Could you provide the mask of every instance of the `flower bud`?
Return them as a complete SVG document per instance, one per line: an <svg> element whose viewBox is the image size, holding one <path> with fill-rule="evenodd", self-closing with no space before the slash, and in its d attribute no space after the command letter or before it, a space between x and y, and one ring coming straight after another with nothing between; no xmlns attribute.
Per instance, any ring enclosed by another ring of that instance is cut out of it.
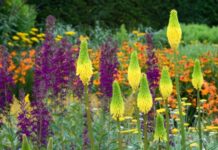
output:
<svg viewBox="0 0 218 150"><path fill-rule="evenodd" d="M154 137L154 141L160 141L158 140L163 141L167 141L167 134L166 130L164 126L164 119L162 115L158 113L156 117L156 123Z"/></svg>
<svg viewBox="0 0 218 150"><path fill-rule="evenodd" d="M81 43L80 47L80 51L77 63L76 74L77 75L79 76L83 84L84 85L88 85L91 78L93 74L93 72L92 63L89 57L88 50L88 44L86 40L83 40Z"/></svg>
<svg viewBox="0 0 218 150"><path fill-rule="evenodd" d="M151 109L153 104L152 98L152 95L151 95L148 83L147 78L145 74L143 74L141 78L139 91L137 99L137 105L139 109L139 111L145 113L143 114L147 114Z"/></svg>
<svg viewBox="0 0 218 150"><path fill-rule="evenodd" d="M172 11L171 9L170 16L170 17L167 29L167 35L168 41L172 49L175 50L177 49L180 43L182 34L181 28L179 23L177 15L177 11L173 9Z"/></svg>
<svg viewBox="0 0 218 150"><path fill-rule="evenodd" d="M141 76L141 69L139 65L137 53L137 51L133 51L131 55L130 62L128 69L128 79L129 83L131 86L133 90L134 93L138 88L140 82Z"/></svg>
<svg viewBox="0 0 218 150"><path fill-rule="evenodd" d="M203 84L203 75L201 69L200 62L197 58L195 61L195 63L192 75L192 83L195 89L201 89L201 88Z"/></svg>
<svg viewBox="0 0 218 150"><path fill-rule="evenodd" d="M124 112L124 104L123 99L121 93L120 87L118 82L115 80L113 83L113 88L112 99L110 105L110 113L114 119L118 119L123 116Z"/></svg>
<svg viewBox="0 0 218 150"><path fill-rule="evenodd" d="M172 81L169 74L169 70L168 67L164 66L166 67L163 67L161 75L160 83L159 84L159 88L163 98L166 99L170 96L173 90L173 86Z"/></svg>
<svg viewBox="0 0 218 150"><path fill-rule="evenodd" d="M22 136L22 146L21 150L31 150L29 143L25 134Z"/></svg>

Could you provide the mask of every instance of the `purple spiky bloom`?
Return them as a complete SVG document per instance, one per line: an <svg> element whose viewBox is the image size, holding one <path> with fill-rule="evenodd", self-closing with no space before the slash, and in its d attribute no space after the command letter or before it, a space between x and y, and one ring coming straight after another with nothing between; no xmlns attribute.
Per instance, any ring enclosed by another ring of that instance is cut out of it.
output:
<svg viewBox="0 0 218 150"><path fill-rule="evenodd" d="M12 74L8 71L9 65L9 54L4 46L0 46L0 114L3 113L7 113L7 111L9 107L12 102L12 89L14 86L13 77L12 79Z"/></svg>
<svg viewBox="0 0 218 150"><path fill-rule="evenodd" d="M103 95L110 98L112 95L112 84L114 80L114 75L117 74L118 60L117 56L118 46L117 42L113 41L110 37L101 47L100 62L100 89Z"/></svg>
<svg viewBox="0 0 218 150"><path fill-rule="evenodd" d="M32 102L31 121L31 132L33 133L32 136L33 141L35 141L39 147L46 146L48 137L51 133L50 128L51 116L44 102L40 100L39 100Z"/></svg>
<svg viewBox="0 0 218 150"><path fill-rule="evenodd" d="M57 45L54 38L53 31L54 31L55 19L53 16L48 16L46 19L46 36L43 44L40 48L36 55L35 65L34 74L34 91L35 91L34 95L37 100L41 100L45 97L48 91L48 90L52 90L52 86L54 83L53 69L53 65L55 65L52 61L54 53L56 49ZM44 90L41 90L42 86L43 83Z"/></svg>
<svg viewBox="0 0 218 150"><path fill-rule="evenodd" d="M153 98L155 97L155 91L156 89L159 85L160 71L158 67L158 60L155 54L155 50L153 46L152 37L152 35L148 33L147 35L146 33L147 49L147 55L148 57L147 62L146 62L148 67L146 72L148 80L150 84L149 85Z"/></svg>
<svg viewBox="0 0 218 150"><path fill-rule="evenodd" d="M52 94L56 95L66 90L70 86L70 82L72 83L76 75L75 74L75 67L74 58L72 57L73 53L72 46L65 38L60 41L61 42L56 42L53 35L55 23L55 18L52 16L48 16L46 20L46 35L45 40L43 44L40 48L38 53L37 54L36 58L35 77L34 87L36 92L35 95L36 99L42 99L47 96L49 89L52 93ZM45 91L40 90L42 82L43 82ZM39 92L40 91L43 93L38 94Z"/></svg>
<svg viewBox="0 0 218 150"><path fill-rule="evenodd" d="M27 107L27 103L25 101L25 95L23 91L21 91L19 92L20 106L21 112L19 113L17 119L18 117L18 122L17 126L19 130L18 129L18 134L20 138L21 141L22 139L22 135L24 134L28 137L30 137L32 133L31 128L31 121L30 112L28 112Z"/></svg>
<svg viewBox="0 0 218 150"><path fill-rule="evenodd" d="M158 66L158 60L155 54L155 50L153 46L152 36L149 32L147 35L146 33L147 49L147 56L148 58L146 64L147 62L147 67L148 67L146 72L149 83L149 87L152 95L154 105L155 93L157 88L159 84L160 72ZM149 111L148 124L148 132L153 132L154 128L153 129L154 125L154 108L153 106L150 112Z"/></svg>

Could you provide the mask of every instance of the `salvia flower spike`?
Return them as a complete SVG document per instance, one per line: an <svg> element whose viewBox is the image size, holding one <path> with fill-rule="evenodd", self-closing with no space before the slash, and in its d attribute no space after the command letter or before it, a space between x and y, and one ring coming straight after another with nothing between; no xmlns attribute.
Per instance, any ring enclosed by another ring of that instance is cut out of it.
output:
<svg viewBox="0 0 218 150"><path fill-rule="evenodd" d="M123 116L124 112L124 104L123 99L121 93L120 87L118 82L115 80L113 83L113 87L112 100L110 104L110 113L114 119L118 119Z"/></svg>
<svg viewBox="0 0 218 150"><path fill-rule="evenodd" d="M166 67L163 67L161 75L160 83L159 84L159 88L163 98L166 99L170 96L173 90L173 86L172 81L170 77L169 71L168 67L164 66Z"/></svg>
<svg viewBox="0 0 218 150"><path fill-rule="evenodd" d="M22 136L22 146L21 150L31 150L29 143L25 134Z"/></svg>
<svg viewBox="0 0 218 150"><path fill-rule="evenodd" d="M181 29L177 15L177 11L173 9L172 11L171 9L169 23L167 29L167 35L168 41L170 45L173 50L177 50L178 47L180 43L182 35L182 33Z"/></svg>
<svg viewBox="0 0 218 150"><path fill-rule="evenodd" d="M167 134L166 130L164 126L164 119L162 115L158 113L156 117L156 123L154 137L154 141L160 141L158 140L163 141L167 141Z"/></svg>
<svg viewBox="0 0 218 150"><path fill-rule="evenodd" d="M153 104L152 98L152 95L151 95L148 83L147 78L145 74L144 75L143 73L141 78L139 91L137 99L137 105L139 109L139 111L145 113L143 114L147 114L151 109Z"/></svg>
<svg viewBox="0 0 218 150"><path fill-rule="evenodd" d="M203 84L203 75L201 69L200 62L197 58L195 61L195 63L192 75L192 83L195 89L201 89L201 88Z"/></svg>
<svg viewBox="0 0 218 150"><path fill-rule="evenodd" d="M131 86L133 90L134 93L137 90L140 83L141 75L141 67L140 69L138 58L137 51L133 51L131 55L130 62L128 69L128 79L129 83Z"/></svg>
<svg viewBox="0 0 218 150"><path fill-rule="evenodd" d="M91 78L93 74L93 70L92 63L89 57L88 50L88 45L87 40L83 40L81 43L80 47L80 51L77 63L76 71L76 75L78 75L79 76L81 80L84 85L88 85Z"/></svg>

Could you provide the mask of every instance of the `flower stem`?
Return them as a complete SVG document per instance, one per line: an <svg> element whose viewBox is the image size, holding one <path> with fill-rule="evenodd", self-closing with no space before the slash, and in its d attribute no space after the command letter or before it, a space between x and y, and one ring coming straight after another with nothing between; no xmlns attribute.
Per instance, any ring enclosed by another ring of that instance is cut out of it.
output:
<svg viewBox="0 0 218 150"><path fill-rule="evenodd" d="M177 54L178 51L176 50L174 50L175 66L175 73L176 89L177 97L179 112L180 123L181 135L182 138L181 139L182 150L185 150L186 144L185 134L184 121L182 113L182 109L181 100L180 92L179 77L179 73L177 69L179 68L177 68L179 64L178 62L178 58L179 56Z"/></svg>
<svg viewBox="0 0 218 150"><path fill-rule="evenodd" d="M88 87L86 84L84 88L85 90L85 108L87 116L88 133L88 135L90 142L91 150L95 150L94 143L94 139L92 127L92 121L91 117L90 104L88 98Z"/></svg>
<svg viewBox="0 0 218 150"><path fill-rule="evenodd" d="M198 115L198 127L199 141L199 149L202 150L203 145L202 134L201 125L201 121L200 106L200 91L198 88L197 93L197 101Z"/></svg>
<svg viewBox="0 0 218 150"><path fill-rule="evenodd" d="M167 138L167 145L166 150L169 150L170 148L170 138L169 134L171 133L169 133L170 129L169 118L169 112L168 103L168 99L166 99L165 102L165 108L166 122Z"/></svg>
<svg viewBox="0 0 218 150"><path fill-rule="evenodd" d="M140 141L141 139L141 131L140 118L139 110L137 106L135 106L136 114L137 123L138 135Z"/></svg>
<svg viewBox="0 0 218 150"><path fill-rule="evenodd" d="M147 114L144 114L144 150L147 150L148 149L148 145L147 134L147 118L148 118Z"/></svg>
<svg viewBox="0 0 218 150"><path fill-rule="evenodd" d="M119 148L119 150L123 150L122 143L122 136L120 132L121 132L121 128L119 118L117 118L117 122L118 134Z"/></svg>
<svg viewBox="0 0 218 150"><path fill-rule="evenodd" d="M135 103L136 101L135 106L135 110L137 123L138 137L141 142L141 130L140 117L140 113L136 103L137 103L137 97L135 93L132 94L134 98L136 97Z"/></svg>

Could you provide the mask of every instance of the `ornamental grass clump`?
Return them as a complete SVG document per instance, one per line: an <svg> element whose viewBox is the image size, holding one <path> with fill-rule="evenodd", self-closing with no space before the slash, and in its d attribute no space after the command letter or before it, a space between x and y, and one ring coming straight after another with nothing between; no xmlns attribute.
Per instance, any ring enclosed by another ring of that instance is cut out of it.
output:
<svg viewBox="0 0 218 150"><path fill-rule="evenodd" d="M86 113L87 119L88 131L88 135L90 142L91 150L94 150L95 148L94 142L94 138L92 126L91 110L90 110L91 108L88 96L88 86L91 78L93 74L92 62L91 61L89 57L88 50L88 44L86 39L85 39L81 41L80 48L79 56L77 61L76 74L80 79L82 82L84 86L84 90L85 106Z"/></svg>
<svg viewBox="0 0 218 150"><path fill-rule="evenodd" d="M179 78L180 80L179 71L178 73L179 59L178 53L179 54L178 48L181 40L182 35L182 31L179 23L177 15L177 11L173 9L172 11L171 9L169 21L167 29L167 35L168 41L170 45L174 52L175 74L176 89L178 105L179 113L181 137L182 137L181 140L182 150L185 150L186 144L185 129L184 124L184 120L183 116L181 100L180 91Z"/></svg>
<svg viewBox="0 0 218 150"><path fill-rule="evenodd" d="M200 91L202 87L203 83L203 75L201 69L200 62L197 58L195 61L195 63L192 75L192 83L194 87L197 91L197 104L198 120L198 126L199 142L199 149L202 150L203 148L202 130L201 125L201 111L200 102L201 104L200 99Z"/></svg>
<svg viewBox="0 0 218 150"><path fill-rule="evenodd" d="M152 97L149 87L147 79L147 76L144 74L143 73L141 78L139 91L137 99L137 105L139 109L139 111L143 113L144 117L144 149L148 149L147 130L147 121L148 115L147 115L150 110L151 110L153 103Z"/></svg>
<svg viewBox="0 0 218 150"><path fill-rule="evenodd" d="M168 67L164 66L166 67L163 67L161 75L160 83L159 84L159 88L162 96L165 102L165 106L166 122L167 138L167 148L165 149L169 150L170 148L170 142L169 144L170 140L169 134L170 126L169 122L170 117L169 113L170 113L168 105L168 98L171 94L173 90L173 86L172 81L170 77L169 71Z"/></svg>
<svg viewBox="0 0 218 150"><path fill-rule="evenodd" d="M120 88L119 83L115 80L113 83L113 88L112 99L110 105L110 114L113 116L111 117L117 121L117 127L119 131L118 133L119 149L121 150L123 149L122 142L121 128L120 123L120 118L123 117L124 111L124 104L123 99Z"/></svg>

